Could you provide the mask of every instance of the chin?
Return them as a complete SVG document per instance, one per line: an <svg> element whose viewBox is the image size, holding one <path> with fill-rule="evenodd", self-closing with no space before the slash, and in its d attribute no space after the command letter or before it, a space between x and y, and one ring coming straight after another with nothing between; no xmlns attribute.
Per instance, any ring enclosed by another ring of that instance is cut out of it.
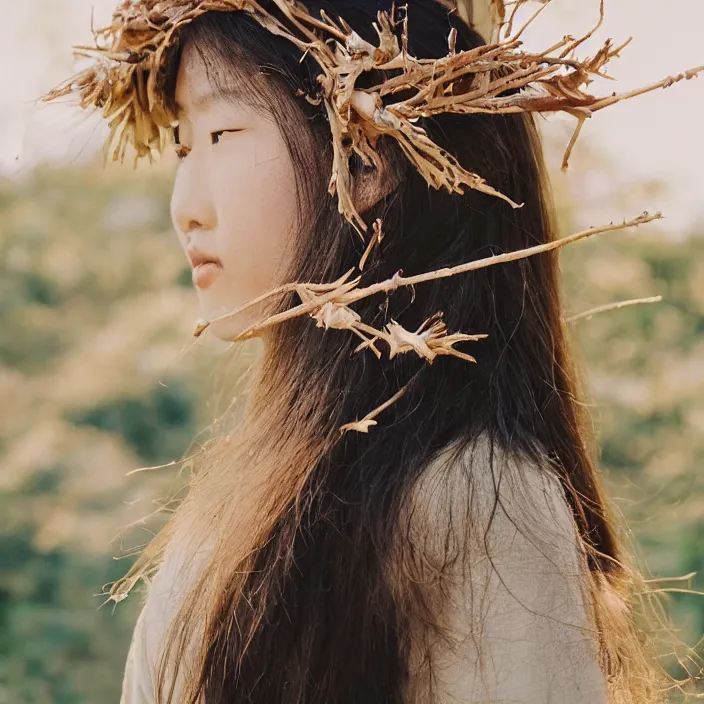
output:
<svg viewBox="0 0 704 704"><path fill-rule="evenodd" d="M207 327L210 335L222 341L231 342L240 334L249 327L263 320L268 315L260 303L235 315L218 320L216 319L229 311L234 310L243 305L246 301L239 299L228 305L212 305L213 301L206 302L201 297L201 315L203 319L214 321Z"/></svg>
<svg viewBox="0 0 704 704"><path fill-rule="evenodd" d="M207 320L214 321L208 326L209 334L222 341L231 342L240 334L250 326L260 321L260 318L255 311L244 311L239 314L219 320L216 319L224 313L222 307L218 312L211 309L206 309L202 310L202 316ZM238 304L229 309L231 310L242 304Z"/></svg>
<svg viewBox="0 0 704 704"><path fill-rule="evenodd" d="M208 329L211 335L216 338L223 341L232 341L243 331L248 327L248 324L238 319L238 316L233 318L221 320L211 323Z"/></svg>

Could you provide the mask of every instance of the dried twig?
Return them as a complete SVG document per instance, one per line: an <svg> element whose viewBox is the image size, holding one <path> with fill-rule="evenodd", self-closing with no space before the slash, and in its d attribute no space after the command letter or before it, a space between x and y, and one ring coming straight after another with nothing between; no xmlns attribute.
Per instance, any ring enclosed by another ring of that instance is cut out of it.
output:
<svg viewBox="0 0 704 704"><path fill-rule="evenodd" d="M662 301L662 295L657 296L627 300L614 303L606 304L578 313L565 319L565 322L571 324L583 319L591 318L592 316L600 313L635 305L644 304L657 303Z"/></svg>
<svg viewBox="0 0 704 704"><path fill-rule="evenodd" d="M366 262L366 261L372 250L376 245L380 244L383 238L382 223L381 219L377 219L373 226L373 234L362 257L361 258L358 267L360 271L362 271Z"/></svg>
<svg viewBox="0 0 704 704"><path fill-rule="evenodd" d="M397 401L404 395L409 385L406 385L390 398L378 407L366 415L363 419L345 424L339 428L342 435L347 432L352 431L365 433L369 433L369 428L377 424L375 419L378 415Z"/></svg>
<svg viewBox="0 0 704 704"><path fill-rule="evenodd" d="M199 324L195 334L200 335L211 324L237 315L272 296L287 292L296 292L302 302L287 310L275 314L246 328L237 335L235 341L263 335L265 331L279 324L306 314L315 319L319 327L350 330L363 340L356 352L369 347L378 358L382 355L375 343L382 341L388 345L389 356L411 351L431 362L439 355L450 355L474 362L473 357L454 349L454 345L463 341L476 341L484 338L483 334L448 333L439 313L426 321L414 332L406 330L394 320L381 331L364 323L350 305L357 301L379 293L388 294L399 288L457 275L551 251L592 236L633 227L659 219L663 216L658 212L654 214L645 213L629 221L590 228L572 235L539 245L417 275L407 277L397 274L388 279L359 289L361 277L350 279L352 269L336 281L329 284L297 283L287 284L244 304L236 309L209 322Z"/></svg>

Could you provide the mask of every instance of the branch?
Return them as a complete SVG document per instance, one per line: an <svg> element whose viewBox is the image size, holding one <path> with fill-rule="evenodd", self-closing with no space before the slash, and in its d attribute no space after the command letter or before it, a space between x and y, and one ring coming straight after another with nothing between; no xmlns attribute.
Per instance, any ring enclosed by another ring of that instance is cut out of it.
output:
<svg viewBox="0 0 704 704"><path fill-rule="evenodd" d="M199 324L194 334L199 337L212 323L228 319L271 297L280 295L284 292L298 292L301 303L287 310L272 315L244 329L232 341L239 341L262 335L264 331L289 320L308 314L315 318L319 327L353 330L363 341L358 350L369 347L380 357L374 343L378 340L386 341L391 357L402 352L413 351L431 362L439 354L447 354L473 361L472 357L454 349L453 345L463 341L477 341L484 335L449 334L440 320L441 312L428 320L414 333L406 330L393 320L384 330L378 330L362 322L359 315L349 307L352 303L379 293L389 293L399 288L466 273L484 268L525 258L561 248L585 238L638 226L662 218L661 212L650 214L646 212L632 220L595 227L543 244L405 278L399 273L386 280L359 289L360 277L350 280L351 270L331 284L296 283L284 285L262 295L226 314Z"/></svg>
<svg viewBox="0 0 704 704"><path fill-rule="evenodd" d="M662 301L662 296L658 296L628 300L599 306L579 313L565 319L568 324L572 324L582 319L589 318L596 314L634 305L644 304L657 303Z"/></svg>
<svg viewBox="0 0 704 704"><path fill-rule="evenodd" d="M375 418L382 412L389 407L403 396L408 388L408 384L403 387L393 396L369 413L365 415L363 419L345 424L340 427L340 433L344 435L347 432L352 431L368 433L371 426L377 425Z"/></svg>

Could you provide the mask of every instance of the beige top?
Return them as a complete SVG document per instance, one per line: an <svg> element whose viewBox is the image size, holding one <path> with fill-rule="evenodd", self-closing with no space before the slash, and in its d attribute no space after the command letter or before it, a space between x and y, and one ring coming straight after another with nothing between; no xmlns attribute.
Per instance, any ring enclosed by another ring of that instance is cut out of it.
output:
<svg viewBox="0 0 704 704"><path fill-rule="evenodd" d="M467 570L457 565L449 590L438 605L442 623L449 627L450 638L431 638L425 651L429 658L417 657L418 667L414 669L406 698L410 704L605 704L607 700L605 681L597 662L595 642L586 613L583 559L577 542L573 518L558 482L541 469L525 461L510 460L501 474L490 472L485 447L480 445L475 454L445 465L442 456L424 471L413 499L412 533L427 552L429 563L445 549L448 530L458 546L463 539ZM167 561L152 585L138 621L127 661L121 704L156 704L155 685L160 644L176 604L174 572ZM468 543L459 534L462 516L471 515L473 529ZM495 507L498 486L499 505Z"/></svg>

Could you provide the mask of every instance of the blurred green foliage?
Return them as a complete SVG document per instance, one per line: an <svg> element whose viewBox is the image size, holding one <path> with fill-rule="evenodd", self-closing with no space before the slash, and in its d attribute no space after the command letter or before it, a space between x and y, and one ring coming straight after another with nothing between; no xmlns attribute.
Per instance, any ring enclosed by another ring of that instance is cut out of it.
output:
<svg viewBox="0 0 704 704"><path fill-rule="evenodd" d="M0 181L0 443L0 704L68 704L118 701L125 656L139 604L136 598L116 606L104 603L103 587L123 574L129 562L113 559L149 537L142 531L120 534L128 524L154 511L157 499L171 487L162 472L125 476L131 470L180 458L199 429L207 424L198 376L204 362L198 353L182 355L197 313L190 287L183 284L188 266L172 236L168 208L169 182L166 173L96 166L90 168L38 169L21 180Z"/></svg>
<svg viewBox="0 0 704 704"><path fill-rule="evenodd" d="M663 586L704 591L704 385L704 231L679 240L670 239L652 226L591 241L563 253L562 261L569 302L575 312L613 301L662 294L663 302L604 313L575 323L595 407L592 411L601 450L601 462L618 510L626 517L638 553L656 579L697 573L692 579ZM694 645L704 633L704 595L670 594L666 601L682 640ZM683 674L676 667L672 674Z"/></svg>
<svg viewBox="0 0 704 704"><path fill-rule="evenodd" d="M197 312L183 258L171 235L168 213L169 174L163 169L95 168L37 169L21 180L0 181L0 396L0 628L0 704L88 704L118 701L123 665L139 601L103 606L102 586L124 573L128 564L112 557L150 537L137 529L125 539L121 529L151 512L173 478L171 469L126 476L131 469L177 459L209 420L201 376L213 361L199 348L183 354ZM653 225L633 232L619 232L573 246L561 255L570 314L616 300L662 294L665 302L608 312L580 322L574 327L584 355L605 471L618 506L629 520L641 553L656 576L673 576L704 568L704 476L700 471L704 449L704 239L695 235L672 242ZM679 596L672 606L686 638L692 643L704 629L704 600ZM704 580L696 579L692 585L704 590Z"/></svg>

